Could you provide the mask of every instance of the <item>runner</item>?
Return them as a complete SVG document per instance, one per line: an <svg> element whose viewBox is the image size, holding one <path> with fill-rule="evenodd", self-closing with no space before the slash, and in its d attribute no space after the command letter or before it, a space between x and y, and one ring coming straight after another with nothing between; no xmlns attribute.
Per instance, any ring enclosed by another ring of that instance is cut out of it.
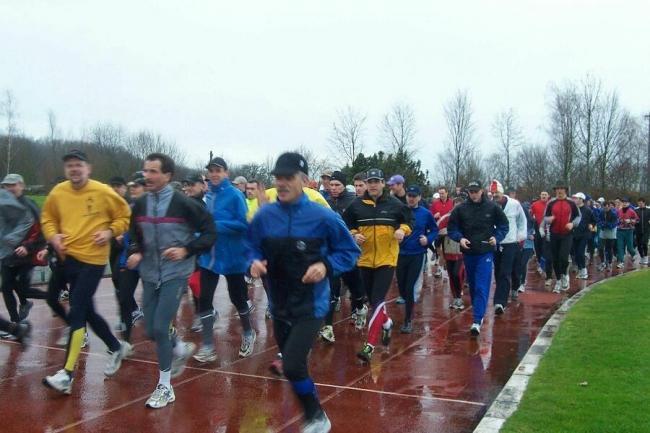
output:
<svg viewBox="0 0 650 433"><path fill-rule="evenodd" d="M494 297L494 308L496 316L503 314L508 302L508 297L511 291L516 295L519 284L518 266L521 261L521 245L527 237L527 220L522 207L517 200L504 194L504 189L499 181L493 180L490 185L490 189L493 194L493 201L501 207L508 221L508 228L504 238L498 244L494 256L494 262L496 285Z"/></svg>
<svg viewBox="0 0 650 433"><path fill-rule="evenodd" d="M640 197L637 201L638 207L636 211L639 220L635 228L635 234L637 246L641 260L641 264L648 265L648 245L650 237L650 207L647 207L645 198Z"/></svg>
<svg viewBox="0 0 650 433"><path fill-rule="evenodd" d="M586 263L586 252L587 244L596 226L596 221L590 207L585 204L586 197L584 193L580 192L573 195L573 199L579 209L581 216L580 223L574 228L573 245L573 253L574 261L578 269L578 274L576 278L581 279L588 279L588 273Z"/></svg>
<svg viewBox="0 0 650 433"><path fill-rule="evenodd" d="M375 347L378 343L381 335L381 340L384 345L389 345L393 323L387 313L385 305L385 297L391 285L397 263L400 242L411 233L412 215L411 210L384 190L384 173L378 169L369 169L366 175L367 190L363 197L357 197L344 214L344 219L361 250L361 255L358 261L363 286L369 299L373 314L368 326L368 339L356 356L366 363L370 361Z"/></svg>
<svg viewBox="0 0 650 433"><path fill-rule="evenodd" d="M454 206L453 200L449 199L448 189L444 186L440 186L431 203L430 210L437 224L443 216L451 213ZM436 271L432 274L436 278L442 278L442 263L439 263L438 253L439 251L444 260L444 247L446 234L439 233L434 245L430 248L434 255L434 261L433 265L436 266Z"/></svg>
<svg viewBox="0 0 650 433"><path fill-rule="evenodd" d="M273 172L278 190L278 202L261 208L252 221L249 232L251 264L250 272L253 277L268 275L270 283L269 292L273 317L274 333L284 361L284 374L291 384L294 393L303 407L305 421L302 427L302 432L325 433L330 431L331 423L321 407L314 383L309 375L307 358L325 315L329 309L330 290L328 276L344 273L353 267L359 251L339 216L308 200L303 191L303 176L308 174L308 162L298 153L285 153L278 158Z"/></svg>
<svg viewBox="0 0 650 433"><path fill-rule="evenodd" d="M633 243L634 239L634 229L639 217L630 205L630 199L626 197L621 199L621 207L618 211L619 224L617 232L617 269L623 269L624 267L625 251L627 250L632 261L634 260L636 253Z"/></svg>
<svg viewBox="0 0 650 433"><path fill-rule="evenodd" d="M405 181L404 176L397 174L392 176L387 183L391 192L391 195L396 198L404 204L407 204L406 198Z"/></svg>
<svg viewBox="0 0 650 433"><path fill-rule="evenodd" d="M479 335L488 300L492 277L492 269L495 248L505 237L509 229L509 223L508 219L500 206L493 202L488 200L479 181L473 181L468 184L469 199L455 208L451 214L448 225L448 236L460 244L473 308L473 322L470 328L470 332L474 337Z"/></svg>
<svg viewBox="0 0 650 433"><path fill-rule="evenodd" d="M365 181L365 173L358 173L354 175L353 182L355 191L355 195L358 197L362 197L365 193L367 189L367 185Z"/></svg>
<svg viewBox="0 0 650 433"><path fill-rule="evenodd" d="M439 233L444 236L444 243L441 248L444 253L444 259L445 265L449 278L449 283L450 289L453 299L448 308L459 310L463 310L465 307L462 297L462 292L465 281L465 270L463 260L463 255L460 249L460 244L447 236L449 218L453 207L449 212L441 216L438 221ZM454 208L466 201L462 196L458 196L453 199Z"/></svg>
<svg viewBox="0 0 650 433"><path fill-rule="evenodd" d="M550 250L541 232L540 228L544 228L544 213L549 200L549 193L545 191L542 191L538 199L531 204L531 214L535 223L535 254L537 262L537 272L546 279L545 284L547 287L551 285L552 281L552 260L547 258Z"/></svg>
<svg viewBox="0 0 650 433"><path fill-rule="evenodd" d="M406 195L407 203L413 215L413 231L400 243L396 272L397 282L400 294L405 301L405 309L404 322L400 329L400 333L412 333L413 329L412 320L412 315L415 301L417 280L421 277L428 246L432 245L438 234L438 227L431 213L424 207L420 206L422 195L419 186L413 185L406 188Z"/></svg>
<svg viewBox="0 0 650 433"><path fill-rule="evenodd" d="M91 167L87 155L79 150L71 150L63 156L64 169L67 180L55 186L44 203L41 220L44 236L63 260L65 279L70 285L70 309L68 315L70 326L70 336L66 351L64 367L51 376L45 376L44 384L61 393L70 394L72 390L73 375L84 339L87 323L106 345L111 354L103 374L113 376L119 369L123 359L131 353L132 349L129 343L118 341L101 315L95 310L93 298L104 272L109 256L111 239L122 234L127 229L130 212L128 203L108 186L90 179Z"/></svg>
<svg viewBox="0 0 650 433"><path fill-rule="evenodd" d="M553 269L555 273L556 283L553 292L558 294L562 290L569 290L568 260L572 243L572 236L573 230L580 222L581 217L580 212L575 203L567 198L568 185L559 181L553 189L555 194L555 199L549 202L544 213L547 226L546 231L550 241L550 255L553 261Z"/></svg>
<svg viewBox="0 0 650 433"><path fill-rule="evenodd" d="M0 189L0 259L4 264L4 259L15 253L15 249L19 247L20 243L25 237L34 223L34 219L30 211L17 200L14 195L3 189ZM16 339L25 349L28 345L31 332L31 325L28 321L15 322L0 318L0 330L13 335Z"/></svg>
<svg viewBox="0 0 650 433"><path fill-rule="evenodd" d="M614 201L611 200L606 202L601 217L597 222L601 232L600 236L603 243L603 260L599 268L600 271L612 271L612 264L615 253L617 234L617 229L619 222L617 209Z"/></svg>
<svg viewBox="0 0 650 433"><path fill-rule="evenodd" d="M239 357L251 356L256 338L256 333L251 324L250 317L253 307L248 298L248 290L244 275L247 270L245 240L248 225L246 219L247 208L243 194L230 183L227 163L222 157L215 157L206 167L210 181L206 198L207 211L211 214L217 230L217 239L210 251L202 254L199 259L201 288L199 307L199 313L201 317L203 342L201 348L194 357L198 362L214 362L217 358L213 338L213 328L215 317L213 303L214 295L221 274L226 278L230 300L237 310L243 330L242 340L239 351Z"/></svg>
<svg viewBox="0 0 650 433"><path fill-rule="evenodd" d="M157 152L147 156L144 163L144 173L148 192L137 200L134 205L129 234L131 238L127 266L131 269L138 267L143 284L143 309L147 335L156 342L159 371L159 380L155 390L145 404L151 408L161 408L176 400L170 381L182 373L186 363L195 349L195 344L182 342L177 338L173 322L176 316L182 294L187 286L188 279L195 266L194 256L209 249L216 239L216 231L210 215L200 204L181 193L172 189L170 182L175 170L174 161L168 156Z"/></svg>
<svg viewBox="0 0 650 433"><path fill-rule="evenodd" d="M29 297L44 297L45 293L31 289L32 270L36 261L36 254L45 247L45 241L42 234L40 224L40 212L36 204L24 194L25 184L21 174L8 174L2 181L2 187L14 195L19 203L29 210L33 220L31 227L14 251L3 259L1 268L2 290L5 304L12 322L18 322L27 318L34 302L28 300ZM20 307L17 306L14 291L18 296Z"/></svg>

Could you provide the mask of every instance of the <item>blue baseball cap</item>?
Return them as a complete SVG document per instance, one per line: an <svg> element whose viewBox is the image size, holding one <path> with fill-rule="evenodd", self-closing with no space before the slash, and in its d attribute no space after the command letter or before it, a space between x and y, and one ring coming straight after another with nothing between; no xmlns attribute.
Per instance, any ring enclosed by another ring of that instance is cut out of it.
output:
<svg viewBox="0 0 650 433"><path fill-rule="evenodd" d="M420 187L416 185L411 185L413 186L409 186L406 190L406 194L409 195L415 196L419 196L421 195L421 191Z"/></svg>

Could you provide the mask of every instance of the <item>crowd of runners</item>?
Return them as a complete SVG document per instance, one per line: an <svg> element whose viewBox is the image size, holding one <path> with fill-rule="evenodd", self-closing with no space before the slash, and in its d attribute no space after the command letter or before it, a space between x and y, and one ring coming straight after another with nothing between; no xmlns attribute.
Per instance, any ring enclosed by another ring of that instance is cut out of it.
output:
<svg viewBox="0 0 650 433"><path fill-rule="evenodd" d="M221 157L213 158L201 172L174 183L175 161L161 153L149 154L142 169L127 180L114 176L107 185L91 179L91 164L85 152L71 149L63 158L64 180L52 189L41 210L25 194L25 181L18 173L5 176L0 193L0 258L2 262L2 291L9 318L0 318L0 330L26 347L32 330L28 317L35 298L42 298L67 327L58 343L67 349L60 370L42 380L51 390L70 395L73 389L75 367L88 338L88 326L106 344L109 355L104 374L113 377L132 353L131 330L141 320L147 336L156 343L159 380L145 406L161 409L176 399L170 379L180 376L190 358L203 365L217 361L213 328L219 317L213 303L219 280L223 277L241 326L240 358L255 353L256 331L250 317L255 307L248 292L261 285L267 295L266 315L278 345L278 357L269 367L288 380L304 411L303 432L328 432L331 428L308 370L308 356L316 339L335 345L333 318L349 292L352 325L361 331L357 356L364 365L370 363L377 345L389 345L395 324L404 335L414 332L414 310L421 295L424 274L448 280L452 309L463 310L470 300L473 318L468 334L479 337L494 277L493 313L503 315L509 303L525 291L529 264L545 279L545 290L560 293L569 289L571 271L580 279L589 279L589 262L598 263L591 271L607 273L626 267L626 253L630 264L648 265L650 210L642 197L633 204L628 197L595 199L582 192L569 195L569 185L560 182L531 202L517 200L516 193L495 180L485 184L475 180L455 189L453 196L446 187L439 187L432 198L424 197L422 185L408 185L400 174L387 175L375 167L349 178L341 170L320 172L320 183L310 182L308 162L296 152L280 155L273 170L274 184L270 189L259 181L236 176L231 182L227 162ZM96 310L93 298L109 264L120 318L112 328ZM193 300L195 317L190 330L201 334L201 347L181 339L175 321L183 295ZM389 317L385 297L395 281L404 307L401 317ZM30 288L33 267L49 265L51 274L46 292ZM134 295L141 282L140 305Z"/></svg>

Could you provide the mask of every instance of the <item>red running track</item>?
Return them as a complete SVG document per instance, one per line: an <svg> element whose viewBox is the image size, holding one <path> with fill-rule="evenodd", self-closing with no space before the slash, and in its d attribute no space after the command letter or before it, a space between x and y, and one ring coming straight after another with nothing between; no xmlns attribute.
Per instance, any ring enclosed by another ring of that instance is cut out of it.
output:
<svg viewBox="0 0 650 433"><path fill-rule="evenodd" d="M72 395L64 396L44 387L41 379L63 367L64 349L54 346L63 329L61 320L53 317L44 301L36 301L30 317L34 326L33 346L23 353L17 344L5 341L0 343L0 420L3 432L116 432L299 432L301 411L287 382L272 375L267 368L277 352L270 321L264 318L266 299L262 288L250 289L257 307L252 321L258 335L254 355L239 360L240 324L224 287L220 285L214 302L221 315L215 330L219 359L214 364L200 365L192 359L182 376L172 382L177 398L175 403L161 410L146 409L144 404L157 383L158 376L154 345L144 338L142 325L138 324L134 331L135 355L124 362L116 377L106 379L102 373L107 357L103 343L93 334L79 361ZM504 315L495 318L489 308L480 339L470 338L471 308L460 312L449 309L449 290L447 280L426 277L421 302L416 305L413 335L399 334L403 308L391 301L387 307L396 325L389 348L378 347L370 365L363 365L354 357L364 338L365 331L358 331L349 323L349 301L344 299L341 313L335 315L336 344L316 342L310 360L310 368L325 409L333 424L332 432L471 432L506 382L548 318L564 300L567 294L553 294L533 271L532 259L526 292L509 305ZM98 308L112 326L117 320L117 308L110 280L104 278L95 299ZM184 339L200 344L200 335L189 331L192 319L192 302L184 299L176 322ZM592 266L588 282L572 278L568 297L584 286L606 277ZM392 287L389 298L396 297L396 289ZM634 268L629 263L626 272Z"/></svg>

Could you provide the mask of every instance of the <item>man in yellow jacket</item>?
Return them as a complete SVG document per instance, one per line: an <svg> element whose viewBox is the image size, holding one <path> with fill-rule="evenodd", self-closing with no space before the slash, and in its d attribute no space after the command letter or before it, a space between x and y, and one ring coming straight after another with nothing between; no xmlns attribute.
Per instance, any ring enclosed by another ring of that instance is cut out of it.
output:
<svg viewBox="0 0 650 433"><path fill-rule="evenodd" d="M361 254L357 264L361 274L362 284L369 299L373 313L368 325L368 340L357 355L363 362L369 362L380 337L384 345L389 345L393 323L388 315L385 306L385 297L391 285L397 263L400 242L411 233L412 219L412 212L407 206L384 190L384 173L378 169L370 169L366 174L367 191L350 205L343 214L343 218L361 249ZM356 310L357 322L364 322L368 311L364 306L363 310Z"/></svg>
<svg viewBox="0 0 650 433"><path fill-rule="evenodd" d="M74 370L81 350L87 323L106 345L111 354L104 371L105 376L113 376L121 365L122 360L131 353L132 349L128 343L117 340L106 322L95 309L93 299L108 261L111 238L126 232L129 223L130 209L126 201L106 185L90 179L91 168L87 155L79 150L72 150L63 156L66 181L55 186L46 199L41 216L41 223L44 236L64 261L64 275L70 286L70 309L69 314L70 334L63 368L53 375L44 378L44 384L64 394L71 394Z"/></svg>

